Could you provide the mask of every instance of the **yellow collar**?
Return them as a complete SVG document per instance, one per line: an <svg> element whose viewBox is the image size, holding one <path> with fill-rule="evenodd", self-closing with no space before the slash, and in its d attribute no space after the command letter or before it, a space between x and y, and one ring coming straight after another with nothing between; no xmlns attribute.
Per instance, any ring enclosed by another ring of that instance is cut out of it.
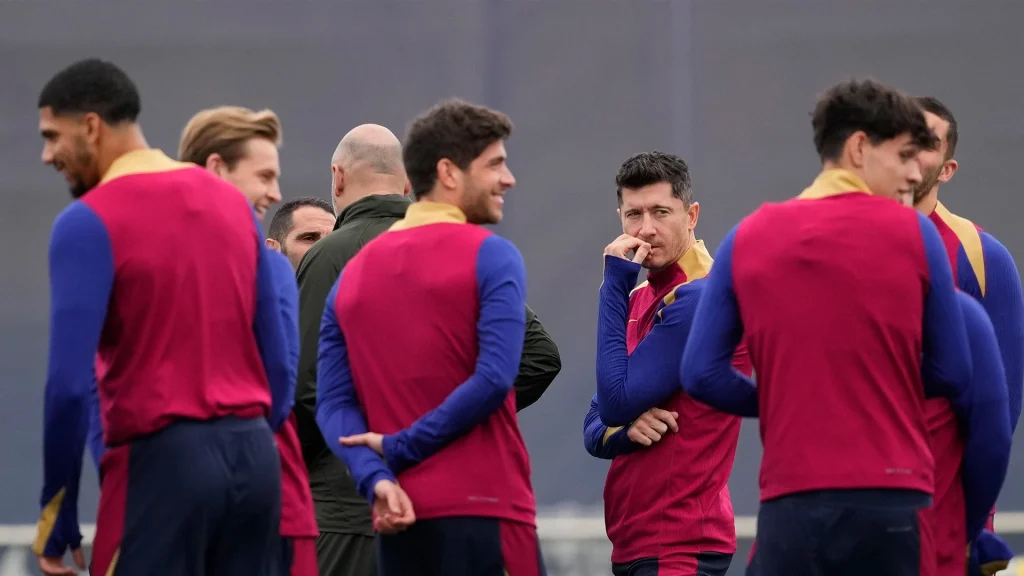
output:
<svg viewBox="0 0 1024 576"><path fill-rule="evenodd" d="M846 193L857 192L868 194L873 194L867 184L857 175L845 169L829 169L821 172L809 187L804 190L797 198L802 199L820 199Z"/></svg>
<svg viewBox="0 0 1024 576"><path fill-rule="evenodd" d="M389 229L393 231L407 229L420 226L442 223L450 223L465 224L467 219L464 213L455 205L422 200L410 205L404 218L395 222Z"/></svg>
<svg viewBox="0 0 1024 576"><path fill-rule="evenodd" d="M178 162L170 158L160 150L151 148L131 151L120 156L111 164L101 180L101 184L120 177L136 174L164 172L195 166L194 164Z"/></svg>

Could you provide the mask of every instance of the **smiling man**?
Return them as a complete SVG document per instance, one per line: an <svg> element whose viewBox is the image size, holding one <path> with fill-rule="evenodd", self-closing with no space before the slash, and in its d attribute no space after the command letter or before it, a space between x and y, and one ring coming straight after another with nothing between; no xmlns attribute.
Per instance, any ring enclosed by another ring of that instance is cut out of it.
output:
<svg viewBox="0 0 1024 576"><path fill-rule="evenodd" d="M262 220L269 207L281 200L279 185L280 168L278 148L281 141L281 124L275 113L268 109L253 111L239 106L223 106L200 111L190 119L183 131L179 147L179 161L193 163L206 168L241 190Z"/></svg>
<svg viewBox="0 0 1024 576"><path fill-rule="evenodd" d="M506 573L518 576L543 575L528 454L518 426L514 388L526 331L524 260L512 243L481 226L501 221L505 195L516 183L506 161L505 142L513 128L505 114L457 100L449 99L412 122L404 151L404 162L416 201L390 230L374 239L348 262L328 296L320 328L316 420L328 446L348 467L360 493L371 502L381 534L377 550L381 576L445 573L450 576Z"/></svg>
<svg viewBox="0 0 1024 576"><path fill-rule="evenodd" d="M297 270L303 257L315 243L332 231L335 223L335 218L331 204L322 199L308 196L287 201L277 211L271 221L266 245L272 249L280 252L287 257L293 268Z"/></svg>

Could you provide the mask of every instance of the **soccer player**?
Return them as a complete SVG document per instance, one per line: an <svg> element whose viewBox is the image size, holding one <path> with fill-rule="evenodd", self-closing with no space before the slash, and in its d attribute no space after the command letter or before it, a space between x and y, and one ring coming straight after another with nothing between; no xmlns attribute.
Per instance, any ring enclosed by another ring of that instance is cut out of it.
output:
<svg viewBox="0 0 1024 576"><path fill-rule="evenodd" d="M264 573L276 562L280 506L280 467L272 433L290 413L296 365L288 353L289 329L284 324L270 259L252 209L232 186L193 165L177 162L148 146L137 120L141 107L137 88L124 72L109 62L89 58L75 63L55 75L43 88L38 101L44 161L64 174L76 200L56 218L50 244L51 319L50 354L44 404L44 482L38 535L33 547L44 574L72 574L62 559L69 546L79 567L83 567L77 511L78 488L89 420L89 395L95 373L102 413L105 450L101 464L103 480L91 569L94 574Z"/></svg>
<svg viewBox="0 0 1024 576"><path fill-rule="evenodd" d="M183 132L179 146L179 160L202 166L241 190L262 221L269 207L281 201L279 182L280 173L279 150L282 135L280 122L276 114L268 109L253 111L243 107L221 106L200 111L189 120Z"/></svg>
<svg viewBox="0 0 1024 576"><path fill-rule="evenodd" d="M179 158L204 167L235 186L260 214L280 198L277 184L280 172L278 149L281 139L280 121L271 110L254 111L241 107L225 106L201 111L192 117L183 130L179 146ZM275 436L280 454L282 486L282 507L280 529L282 560L292 576L317 576L316 539L318 535L307 471L303 461L293 413L288 418ZM299 350L298 321L298 291L291 262L279 254L269 259L274 265L280 293L289 295L289 304L282 307L290 313L282 319L294 333L295 341L289 343L289 352L294 354L297 369ZM272 237L275 232L273 222L271 226ZM290 299L294 292L294 307Z"/></svg>
<svg viewBox="0 0 1024 576"><path fill-rule="evenodd" d="M624 576L667 575L725 575L736 547L734 517L727 485L738 441L740 419L694 401L681 391L678 367L704 279L712 265L712 258L694 233L700 205L693 201L689 171L685 161L673 155L657 152L636 154L623 163L616 178L619 211L624 234L607 246L598 320L597 393L591 405L601 418L587 418L591 426L629 427L652 408L678 416L672 423L686 432L659 437L648 450L633 450L625 440L613 438L629 432L612 428L584 435L601 443L621 444L609 471L604 492L605 525L612 544L613 573ZM641 267L649 269L646 282L634 290ZM666 428L670 423L654 420L653 425Z"/></svg>
<svg viewBox="0 0 1024 576"><path fill-rule="evenodd" d="M338 216L334 232L311 248L300 264L298 275L300 290L300 328L303 340L296 410L306 463L309 468L320 534L317 545L321 570L324 575L343 573L358 576L376 576L373 525L367 501L359 493L345 465L330 451L314 418L317 386L316 373L318 338L327 296L347 262L365 245L404 217L411 204L407 198L410 186L403 163L401 143L389 130L379 125L368 124L354 128L340 142L331 161L333 201ZM533 311L526 306L526 336L515 385L517 410L522 410L538 400L560 371L560 356L556 346ZM403 351L396 351L396 359L403 358Z"/></svg>
<svg viewBox="0 0 1024 576"><path fill-rule="evenodd" d="M347 465L362 495L373 503L380 538L377 556L381 575L445 574L451 576L506 573L521 576L544 574L537 533L528 454L518 428L513 389L525 336L525 273L522 259L514 245L480 226L501 220L505 194L516 183L506 162L505 141L513 129L506 115L456 99L440 103L410 124L404 154L405 164L417 201L390 230L365 246L345 267L327 300L321 329L317 397L317 421L329 446ZM402 361L389 359L394 350L402 350ZM394 495L408 494L409 504Z"/></svg>
<svg viewBox="0 0 1024 576"><path fill-rule="evenodd" d="M1024 296L1019 275L1013 258L1002 244L971 221L951 213L938 200L939 187L953 178L959 165L954 157L958 138L957 120L947 106L934 97L917 97L916 101L924 111L927 122L941 141L938 149L921 153L923 180L914 193L915 206L935 224L943 240L958 288L981 302L994 326L1008 385L1010 427L1015 429L1021 410L1022 387L1024 383ZM928 402L928 418L931 434L931 448L936 461L936 482L934 502L925 517L933 523L937 545L939 574L963 574L965 558L961 551L967 539L964 532L965 496L961 476L971 474L983 476L991 472L983 469L972 469L961 461L965 455L964 442L953 411L947 400L935 399Z"/></svg>
<svg viewBox="0 0 1024 576"><path fill-rule="evenodd" d="M926 392L966 402L972 364L963 317L956 299L950 267L934 224L907 207L921 175L918 152L938 145L919 108L908 96L872 80L853 80L834 86L819 99L812 116L815 145L824 167L819 177L793 201L763 205L727 234L716 254L715 269L706 282L681 363L681 383L691 396L729 413L759 418L764 451L760 477L761 499L753 572L768 576L787 574L849 574L906 575L931 572L928 529L918 523L917 512L931 503L934 466L929 450L924 408ZM729 365L741 337L749 348L758 385Z"/></svg>
<svg viewBox="0 0 1024 576"><path fill-rule="evenodd" d="M271 221L266 242L268 247L285 255L295 271L304 256L313 245L332 231L335 220L331 204L320 198L306 196L287 201L277 210Z"/></svg>

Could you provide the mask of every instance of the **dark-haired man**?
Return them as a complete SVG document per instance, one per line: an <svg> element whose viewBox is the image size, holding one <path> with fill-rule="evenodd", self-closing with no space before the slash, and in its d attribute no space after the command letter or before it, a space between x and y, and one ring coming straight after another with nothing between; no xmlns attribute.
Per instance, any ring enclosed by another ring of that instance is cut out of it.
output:
<svg viewBox="0 0 1024 576"><path fill-rule="evenodd" d="M681 391L678 367L702 287L713 261L695 232L700 206L694 201L688 166L683 159L667 153L639 153L624 161L616 177L618 208L624 233L605 248L604 280L601 286L598 324L597 391L586 419L584 437L589 452L614 457L604 489L605 528L612 543L613 572L618 576L696 575L725 576L736 548L734 518L727 484L734 459L741 420L697 402ZM641 444L628 439L629 429L645 418L655 429L655 436L640 435ZM648 269L647 280L637 288L637 277L642 268ZM745 351L737 354L740 369L748 367Z"/></svg>
<svg viewBox="0 0 1024 576"><path fill-rule="evenodd" d="M506 162L505 141L511 133L512 123L500 112L451 99L440 103L410 124L403 160L417 201L391 229L365 246L345 267L327 299L320 335L316 415L326 443L347 465L361 494L372 502L376 525L380 530L378 561L381 575L443 574L456 576L497 573L537 576L543 573L527 452L517 425L514 387L525 334L525 271L521 255L511 243L479 225L501 221L505 194L516 183ZM402 350L402 362L390 359L394 350Z"/></svg>
<svg viewBox="0 0 1024 576"><path fill-rule="evenodd" d="M54 224L50 247L51 297L50 357L45 400L43 509L34 548L44 574L72 574L62 559L69 546L82 567L77 510L77 493L89 420L88 405L95 369L106 449L101 462L102 488L91 570L98 573L260 573L278 561L281 490L280 466L273 435L290 413L296 366L289 347L299 336L282 322L282 304L269 249L265 249L254 211L235 187L192 164L176 162L148 145L136 120L141 108L137 88L124 72L109 62L89 58L63 69L46 84L38 98L44 161L64 173L77 200L62 212ZM161 218L139 217L156 212Z"/></svg>
<svg viewBox="0 0 1024 576"><path fill-rule="evenodd" d="M298 275L300 290L300 329L303 339L296 408L305 459L308 466L320 533L317 544L321 573L325 576L342 573L358 576L376 576L373 527L366 501L358 492L344 464L328 448L314 418L317 385L316 372L319 332L327 296L346 264L364 246L404 217L411 203L407 197L411 186L406 174L400 141L388 128L373 124L364 124L353 129L342 138L331 160L332 201L338 215L334 231L311 248L300 264ZM560 371L560 357L557 347L532 309L526 307L526 337L515 387L517 410L522 410L538 400Z"/></svg>
<svg viewBox="0 0 1024 576"><path fill-rule="evenodd" d="M267 246L285 255L296 271L303 257L316 242L330 233L336 221L331 204L320 198L306 196L287 201L278 209L271 221L266 242Z"/></svg>
<svg viewBox="0 0 1024 576"><path fill-rule="evenodd" d="M824 168L812 185L791 201L764 205L727 233L716 255L715 269L707 281L681 364L681 382L692 396L729 413L759 418L764 451L760 478L761 504L752 573L768 576L787 574L845 574L914 575L932 572L927 526L918 523L918 511L930 504L934 472L924 415L926 393L948 397L968 412L971 357L962 313L956 299L949 263L933 223L907 207L921 178L919 151L938 145L918 106L904 94L872 80L853 80L833 86L819 100L812 115L815 146ZM749 347L758 385L729 365L741 337ZM986 431L998 436L998 423Z"/></svg>
<svg viewBox="0 0 1024 576"><path fill-rule="evenodd" d="M1015 429L1021 412L1022 388L1024 384L1024 295L1015 262L1005 246L971 221L951 213L938 199L939 186L952 179L959 166L954 156L958 142L958 124L950 109L935 97L917 97L916 101L923 110L928 123L939 139L939 147L920 154L923 177L914 194L915 207L935 224L942 238L958 289L981 302L993 324L1006 377L1011 429ZM998 495L999 472L987 470L977 459L984 456L992 445L966 446L954 412L946 399L933 399L928 402L927 415L931 436L931 447L936 467L934 504L923 517L932 523L936 542L938 576L963 574L965 570L964 544L977 537L968 526L975 526L984 506Z"/></svg>

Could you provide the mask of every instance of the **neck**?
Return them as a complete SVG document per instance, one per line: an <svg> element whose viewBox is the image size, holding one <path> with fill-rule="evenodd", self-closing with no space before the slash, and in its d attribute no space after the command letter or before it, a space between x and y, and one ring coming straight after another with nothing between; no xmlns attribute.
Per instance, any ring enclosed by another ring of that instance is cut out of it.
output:
<svg viewBox="0 0 1024 576"><path fill-rule="evenodd" d="M936 184L927 194L915 203L915 208L924 215L931 215L934 211L938 203L938 190L939 186Z"/></svg>
<svg viewBox="0 0 1024 576"><path fill-rule="evenodd" d="M97 157L101 175L106 174L113 162L122 156L130 152L149 148L141 129L138 125L133 123L128 125L110 128L109 137L105 145L100 148Z"/></svg>
<svg viewBox="0 0 1024 576"><path fill-rule="evenodd" d="M382 176L378 178L370 178L353 182L348 180L340 195L336 192L333 196L334 213L339 214L346 208L357 201L372 195L404 195L404 181L400 181L394 176Z"/></svg>

